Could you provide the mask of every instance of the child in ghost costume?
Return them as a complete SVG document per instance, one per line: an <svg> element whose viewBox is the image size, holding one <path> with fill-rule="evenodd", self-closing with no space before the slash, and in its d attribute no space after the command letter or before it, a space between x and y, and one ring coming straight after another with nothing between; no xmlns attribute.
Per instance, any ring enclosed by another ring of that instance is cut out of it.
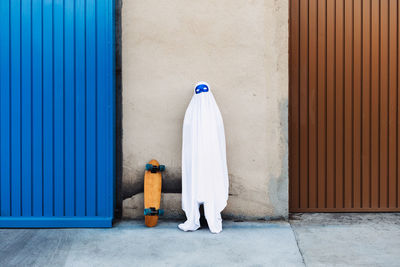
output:
<svg viewBox="0 0 400 267"><path fill-rule="evenodd" d="M221 211L226 207L228 196L228 191L229 185L226 158L226 148L223 122L221 114L208 84L204 82L199 82L195 88L195 92L187 109L185 114L183 126L182 165L182 207L185 212L187 218L186 222L177 226L184 231L196 231L200 226L199 218L200 220L199 205L204 204L204 211L210 231L213 233L218 233L222 231L222 224Z"/></svg>

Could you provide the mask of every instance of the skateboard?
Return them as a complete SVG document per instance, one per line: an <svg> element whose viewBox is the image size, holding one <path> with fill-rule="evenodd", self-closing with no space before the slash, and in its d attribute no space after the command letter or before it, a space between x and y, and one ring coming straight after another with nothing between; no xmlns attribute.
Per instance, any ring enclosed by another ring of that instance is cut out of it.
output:
<svg viewBox="0 0 400 267"><path fill-rule="evenodd" d="M152 160L146 165L146 169L144 177L144 205L145 225L148 227L153 227L157 224L159 216L163 215L164 211L160 207L161 196L162 178L161 172L165 171L165 166L159 164L157 160Z"/></svg>

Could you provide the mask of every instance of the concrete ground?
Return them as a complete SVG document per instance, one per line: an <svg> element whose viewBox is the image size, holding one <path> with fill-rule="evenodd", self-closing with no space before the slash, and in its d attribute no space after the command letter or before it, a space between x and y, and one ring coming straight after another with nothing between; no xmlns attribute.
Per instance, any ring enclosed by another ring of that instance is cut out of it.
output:
<svg viewBox="0 0 400 267"><path fill-rule="evenodd" d="M117 223L112 229L0 229L0 266L305 266L400 266L400 214L299 214L291 217L290 222L241 222L225 221L223 233L216 235L210 233L206 227L195 232L185 233L177 229L177 222L162 222L155 228L146 228L141 221L125 221Z"/></svg>
<svg viewBox="0 0 400 267"><path fill-rule="evenodd" d="M329 213L325 214L301 214L292 216L290 222L296 236L300 251L307 266L400 266L400 213L385 213L363 214L359 213L349 214L342 214Z"/></svg>

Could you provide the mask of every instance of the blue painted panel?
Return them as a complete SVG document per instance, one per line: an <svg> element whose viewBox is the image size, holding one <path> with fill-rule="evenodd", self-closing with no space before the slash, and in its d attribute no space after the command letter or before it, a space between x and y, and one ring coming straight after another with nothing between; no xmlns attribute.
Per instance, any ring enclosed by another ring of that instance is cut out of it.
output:
<svg viewBox="0 0 400 267"><path fill-rule="evenodd" d="M11 156L11 93L10 95L11 87L11 60L10 53L11 55L10 36L10 20L11 10L9 1L0 1L0 24L1 40L0 45L1 49L0 64L1 68L0 75L0 114L0 152L1 150L0 159L1 165L0 198L1 215L6 216L11 216L11 161L10 163Z"/></svg>
<svg viewBox="0 0 400 267"><path fill-rule="evenodd" d="M65 167L65 216L76 216L75 209L76 204L75 199L75 183L76 185L75 166L75 107L75 57L75 5L74 1L66 1L64 4L65 9L64 10L64 33L65 37L64 44L64 58L65 68L64 72L65 78L65 91L64 95L65 105L64 115L65 119Z"/></svg>
<svg viewBox="0 0 400 267"><path fill-rule="evenodd" d="M54 105L53 101L54 97L54 64L53 57L54 53L53 46L54 39L53 38L53 5L52 0L43 0L43 7L42 9L43 15L42 19L43 23L43 73L42 71L43 79L43 93L42 97L43 105L43 182L43 215L46 217L53 216L54 193L53 189L54 181L54 156L53 152L54 146L53 134L54 126Z"/></svg>
<svg viewBox="0 0 400 267"><path fill-rule="evenodd" d="M11 144L11 216L21 216L21 63L21 21L20 16L21 4L20 0L16 0L14 1L10 1L10 38L11 36L10 45L10 56L11 64L10 68L11 98L10 105L11 103L11 132L10 134Z"/></svg>
<svg viewBox="0 0 400 267"><path fill-rule="evenodd" d="M63 0L55 0L53 12L54 16L54 204L55 216L65 216L64 201L65 197L64 188L65 179L64 170L64 112L64 99L65 97L64 82L64 11Z"/></svg>
<svg viewBox="0 0 400 267"><path fill-rule="evenodd" d="M86 103L86 63L85 56L86 52L85 47L85 33L86 29L85 20L85 0L75 0L75 50L76 58L75 62L76 76L75 83L76 87L75 104L75 146L76 186L76 210L76 216L85 216L86 206L85 192L86 184L86 162L85 160L86 156L85 139L86 127L85 123Z"/></svg>
<svg viewBox="0 0 400 267"><path fill-rule="evenodd" d="M46 217L0 217L0 228L84 228L91 228L95 227L106 228L112 226L112 217L50 217L52 218Z"/></svg>
<svg viewBox="0 0 400 267"><path fill-rule="evenodd" d="M42 76L43 70L43 45L42 38L43 34L42 27L43 24L42 19L42 0L32 0L32 71L32 149L32 196L33 216L43 216L43 74Z"/></svg>
<svg viewBox="0 0 400 267"><path fill-rule="evenodd" d="M12 228L25 227L111 227L114 207L114 12L114 0L14 0L0 2L0 170L0 227Z"/></svg>
<svg viewBox="0 0 400 267"><path fill-rule="evenodd" d="M32 64L32 7L30 4L31 0L22 0L21 15L21 19L22 23L21 28L21 77L22 81L21 94L22 116L21 127L22 135L21 144L22 148L21 153L22 169L21 173L22 177L22 216L32 216L32 180L33 176L32 171L32 117L32 72L31 70Z"/></svg>
<svg viewBox="0 0 400 267"><path fill-rule="evenodd" d="M86 151L88 159L86 163L86 175L87 179L86 190L87 214L89 216L95 216L96 214L96 167L97 152L96 147L97 134L96 127L96 88L97 84L96 77L96 52L97 48L96 37L96 0L86 0L86 41L86 79L86 127L87 131L86 138Z"/></svg>

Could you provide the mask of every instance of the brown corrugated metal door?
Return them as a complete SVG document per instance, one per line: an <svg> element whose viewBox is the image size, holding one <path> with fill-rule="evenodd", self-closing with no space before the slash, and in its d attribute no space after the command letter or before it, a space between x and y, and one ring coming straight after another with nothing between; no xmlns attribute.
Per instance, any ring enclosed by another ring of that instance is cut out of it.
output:
<svg viewBox="0 0 400 267"><path fill-rule="evenodd" d="M399 23L400 5L398 0L291 0L290 7L290 158L290 212L400 211L400 186L399 177L400 152L399 126L400 116L398 109L400 98L399 89Z"/></svg>

